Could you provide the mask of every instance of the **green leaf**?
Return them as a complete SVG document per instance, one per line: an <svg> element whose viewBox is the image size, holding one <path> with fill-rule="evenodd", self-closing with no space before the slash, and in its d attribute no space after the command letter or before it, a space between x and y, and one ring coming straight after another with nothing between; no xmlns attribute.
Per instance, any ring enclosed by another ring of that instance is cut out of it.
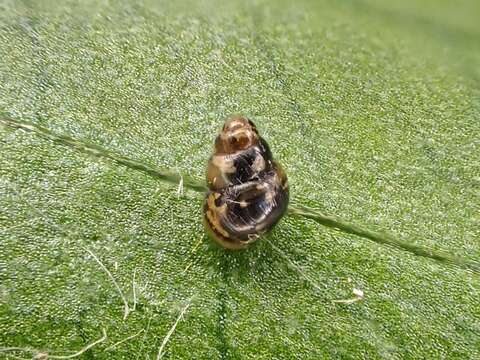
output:
<svg viewBox="0 0 480 360"><path fill-rule="evenodd" d="M480 277L474 268L479 258L480 117L479 94L480 48L476 1L454 6L446 2L390 2L345 0L333 3L303 1L296 3L251 2L145 3L133 5L126 2L0 3L0 284L0 357L141 358L276 358L480 358ZM272 233L245 251L231 252L218 247L206 236L201 221L203 181L206 164L224 117L237 112L252 118L289 176L293 207Z"/></svg>

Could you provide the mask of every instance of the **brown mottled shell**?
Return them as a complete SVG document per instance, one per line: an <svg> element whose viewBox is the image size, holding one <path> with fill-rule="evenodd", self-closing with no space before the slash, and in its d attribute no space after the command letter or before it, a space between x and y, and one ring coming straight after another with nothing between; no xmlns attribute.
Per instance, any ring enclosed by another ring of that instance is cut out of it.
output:
<svg viewBox="0 0 480 360"><path fill-rule="evenodd" d="M229 249L243 249L267 232L279 221L287 209L289 197L287 178L279 164L274 161L267 143L259 134L254 124L246 118L235 116L226 121L221 132L216 138L214 152L208 163L207 172L207 182L209 189L206 195L204 205L204 221L205 227L210 236L222 246Z"/></svg>

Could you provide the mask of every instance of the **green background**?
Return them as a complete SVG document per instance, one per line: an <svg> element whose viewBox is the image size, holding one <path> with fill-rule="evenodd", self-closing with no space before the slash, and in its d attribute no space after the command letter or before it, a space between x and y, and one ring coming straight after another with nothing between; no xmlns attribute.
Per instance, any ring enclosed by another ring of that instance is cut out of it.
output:
<svg viewBox="0 0 480 360"><path fill-rule="evenodd" d="M390 231L406 241L473 259L479 258L480 148L480 52L479 3L475 1L343 1L283 2L258 1L130 4L117 1L50 2L0 2L0 110L16 121L31 122L134 159L200 179L224 117L240 112L253 120L290 177L292 201L321 209L372 229ZM306 219L286 217L267 238L244 252L230 253L213 245L205 236L201 221L201 194L187 190L179 197L176 187L106 159L97 159L27 132L0 127L0 346L38 349L55 355L70 354L100 337L105 327L109 338L81 355L86 359L154 359L162 342L183 308L190 304L165 347L165 358L257 359L326 358L480 358L480 281L478 275L325 228ZM92 251L110 271L133 308L135 285L136 309L123 321L123 302L112 281L87 251ZM332 301L352 298L353 287L364 291L364 299L350 305ZM34 352L1 352L1 356L34 356ZM109 346L141 331L138 336L108 350Z"/></svg>

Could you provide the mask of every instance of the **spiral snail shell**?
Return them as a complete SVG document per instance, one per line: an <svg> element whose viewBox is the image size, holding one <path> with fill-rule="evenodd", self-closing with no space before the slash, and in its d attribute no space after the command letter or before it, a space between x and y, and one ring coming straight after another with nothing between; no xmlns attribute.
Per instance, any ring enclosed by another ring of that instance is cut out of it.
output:
<svg viewBox="0 0 480 360"><path fill-rule="evenodd" d="M209 190L206 195L204 203L204 222L206 230L213 239L225 248L232 249L243 249L267 232L277 223L284 214L288 206L289 194L287 178L280 165L274 161L268 145L264 139L259 135L255 125L247 118L237 116L227 119L215 142L214 152L209 160L207 170L207 183Z"/></svg>

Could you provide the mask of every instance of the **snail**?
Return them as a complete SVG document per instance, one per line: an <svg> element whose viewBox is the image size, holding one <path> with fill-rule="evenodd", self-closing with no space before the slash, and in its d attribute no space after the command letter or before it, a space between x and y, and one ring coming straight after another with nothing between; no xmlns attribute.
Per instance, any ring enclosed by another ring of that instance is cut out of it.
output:
<svg viewBox="0 0 480 360"><path fill-rule="evenodd" d="M289 192L287 178L281 166L273 160L271 152L267 143L259 134L254 123L245 117L235 116L226 120L222 130L215 140L214 152L208 161L207 172L207 184L209 189L205 197L204 206L204 224L208 234L218 243L222 246L229 249L244 249L272 228L281 218L287 210L289 198Z"/></svg>

